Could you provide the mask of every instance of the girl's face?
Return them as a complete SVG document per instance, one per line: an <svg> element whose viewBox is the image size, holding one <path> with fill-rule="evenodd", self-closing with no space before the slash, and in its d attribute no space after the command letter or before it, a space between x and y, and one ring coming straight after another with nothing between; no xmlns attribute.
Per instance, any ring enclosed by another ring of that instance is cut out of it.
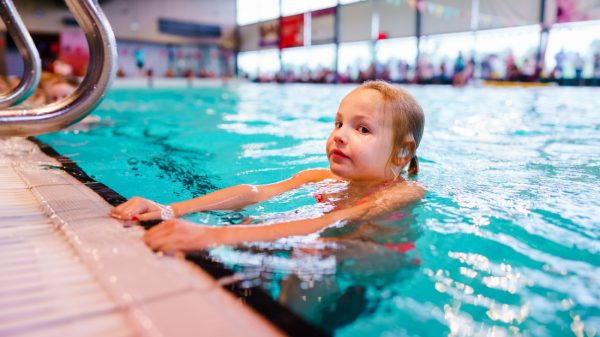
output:
<svg viewBox="0 0 600 337"><path fill-rule="evenodd" d="M336 116L335 126L328 139L326 148L331 170L336 176L355 181L373 182L393 179L393 174L387 165L392 151L393 139L392 124L389 116L385 117L381 94L373 89L360 88L353 91L342 100Z"/></svg>
<svg viewBox="0 0 600 337"><path fill-rule="evenodd" d="M60 101L64 99L70 95L75 91L75 87L72 86L66 83L60 83L56 84L52 84L48 90L48 95L52 103Z"/></svg>

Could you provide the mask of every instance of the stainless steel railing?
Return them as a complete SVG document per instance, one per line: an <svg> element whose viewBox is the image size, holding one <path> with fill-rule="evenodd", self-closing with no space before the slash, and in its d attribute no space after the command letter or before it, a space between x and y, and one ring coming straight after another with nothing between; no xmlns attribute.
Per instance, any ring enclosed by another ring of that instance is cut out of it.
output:
<svg viewBox="0 0 600 337"><path fill-rule="evenodd" d="M5 24L9 33L23 58L24 64L24 73L18 85L14 88L5 93L0 93L0 108L17 104L33 93L39 82L41 72L41 68L39 55L31 37L27 31L11 0L0 0L0 16Z"/></svg>
<svg viewBox="0 0 600 337"><path fill-rule="evenodd" d="M86 75L79 86L72 95L61 101L44 106L32 108L12 107L0 110L0 136L28 136L57 131L84 118L101 100L115 77L116 67L116 42L111 27L96 0L64 0L85 34L88 44L90 57ZM0 3L4 8L8 2L12 5L11 0L1 0Z"/></svg>

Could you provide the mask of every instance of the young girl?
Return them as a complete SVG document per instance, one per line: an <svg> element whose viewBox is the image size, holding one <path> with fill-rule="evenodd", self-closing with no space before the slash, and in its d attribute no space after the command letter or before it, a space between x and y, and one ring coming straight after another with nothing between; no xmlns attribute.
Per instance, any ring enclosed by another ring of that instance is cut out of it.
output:
<svg viewBox="0 0 600 337"><path fill-rule="evenodd" d="M417 101L407 92L382 81L365 82L343 98L337 113L334 127L327 141L326 150L330 169L312 169L299 172L287 180L265 185L239 185L227 188L190 200L175 203L165 206L143 198L135 197L114 208L111 213L113 217L125 220L143 221L160 219L166 220L145 232L144 240L153 249L168 252L196 250L219 244L235 244L252 241L270 241L285 237L311 234L334 224L346 225L350 222L362 222L383 216L389 216L392 212L421 199L426 191L416 183L403 179L401 173L407 165L409 176L417 174L419 169L416 151L423 133L424 115ZM344 188L315 195L316 202L326 202L333 205L332 210L317 218L290 221L264 225L241 225L222 227L214 227L192 223L176 218L190 213L217 210L234 210L265 200L308 183L315 183L330 180L332 185L342 184Z"/></svg>

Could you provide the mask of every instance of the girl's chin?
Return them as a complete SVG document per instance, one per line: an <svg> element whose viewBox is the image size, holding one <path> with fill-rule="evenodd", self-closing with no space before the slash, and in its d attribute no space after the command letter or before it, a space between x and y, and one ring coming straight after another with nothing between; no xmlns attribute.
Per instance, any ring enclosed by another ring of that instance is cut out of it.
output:
<svg viewBox="0 0 600 337"><path fill-rule="evenodd" d="M341 178L348 179L352 178L351 177L349 170L345 169L334 163L330 163L330 171L337 176Z"/></svg>

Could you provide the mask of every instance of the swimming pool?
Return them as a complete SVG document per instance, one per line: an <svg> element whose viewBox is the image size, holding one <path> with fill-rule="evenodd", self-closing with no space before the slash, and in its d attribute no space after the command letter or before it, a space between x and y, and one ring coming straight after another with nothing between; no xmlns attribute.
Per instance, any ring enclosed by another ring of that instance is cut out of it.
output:
<svg viewBox="0 0 600 337"><path fill-rule="evenodd" d="M210 256L239 272L249 287L259 285L276 300L320 328L340 336L509 336L590 336L600 332L600 185L600 113L594 98L599 90L588 88L454 88L449 87L407 87L423 105L427 121L420 149L421 171L417 179L429 189L424 200L391 225L368 234L368 239L336 244L316 243L316 235L268 243L211 249ZM242 84L198 89L113 89L94 113L101 120L39 138L75 161L91 176L127 197L139 195L165 203L200 195L218 188L240 183L264 183L286 178L301 169L327 166L323 148L339 102L352 86ZM265 203L238 211L192 215L190 219L219 225L234 224L249 216L259 221L315 216L323 211L311 195L317 186L308 186ZM323 235L336 236L345 228L328 229ZM392 241L398 249L385 248Z"/></svg>

